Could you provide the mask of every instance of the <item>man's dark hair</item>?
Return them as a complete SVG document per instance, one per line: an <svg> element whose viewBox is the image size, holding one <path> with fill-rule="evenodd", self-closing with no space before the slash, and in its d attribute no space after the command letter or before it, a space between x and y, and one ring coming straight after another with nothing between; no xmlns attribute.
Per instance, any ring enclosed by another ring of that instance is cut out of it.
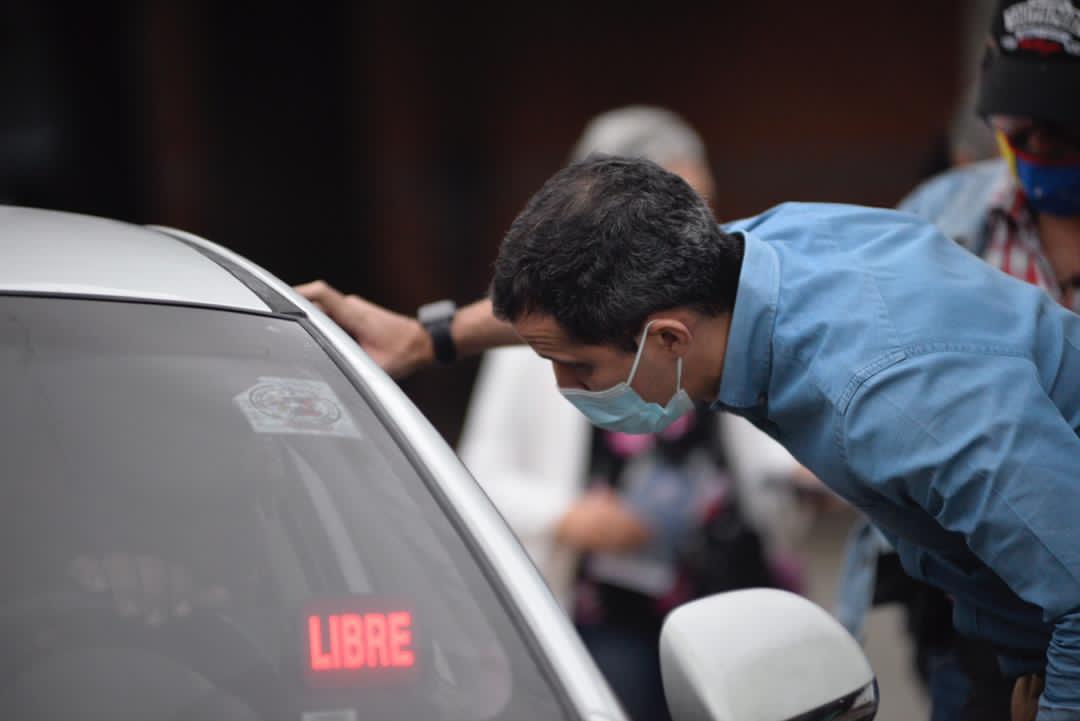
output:
<svg viewBox="0 0 1080 721"><path fill-rule="evenodd" d="M547 181L515 219L503 241L495 265L491 293L496 316L512 322L529 313L551 315L575 342L590 344L611 344L632 348L648 316L657 311L684 306L712 316L732 310L734 304L743 253L742 236L726 234L720 229L704 201L678 176L649 161L596 154L563 169Z"/></svg>

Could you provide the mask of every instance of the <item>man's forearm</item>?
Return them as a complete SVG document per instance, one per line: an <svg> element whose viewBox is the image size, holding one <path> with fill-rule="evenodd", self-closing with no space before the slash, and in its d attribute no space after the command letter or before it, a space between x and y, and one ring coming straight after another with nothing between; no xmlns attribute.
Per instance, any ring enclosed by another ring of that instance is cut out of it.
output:
<svg viewBox="0 0 1080 721"><path fill-rule="evenodd" d="M509 323L497 319L494 315L491 300L485 298L459 309L451 326L451 333L459 356L464 357L478 354L495 347L518 344L522 342Z"/></svg>
<svg viewBox="0 0 1080 721"><path fill-rule="evenodd" d="M401 378L435 362L435 350L432 337L416 317L391 311L357 296L344 294L323 281L313 281L296 287L297 292L325 313L360 344L376 363L394 377ZM511 325L495 318L490 300L482 299L458 310L451 324L450 332L459 357L475 355L494 347L521 343Z"/></svg>

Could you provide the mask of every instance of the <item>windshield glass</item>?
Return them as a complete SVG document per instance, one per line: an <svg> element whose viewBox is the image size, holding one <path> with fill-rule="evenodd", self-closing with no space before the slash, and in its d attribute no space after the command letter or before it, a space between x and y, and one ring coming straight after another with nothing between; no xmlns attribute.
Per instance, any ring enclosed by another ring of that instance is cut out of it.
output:
<svg viewBox="0 0 1080 721"><path fill-rule="evenodd" d="M4 479L0 500L0 665L0 717L15 719L284 719L305 721L563 719L561 704L472 555L413 467L355 388L297 320L209 309L69 298L0 297L0 363L4 400L0 431Z"/></svg>

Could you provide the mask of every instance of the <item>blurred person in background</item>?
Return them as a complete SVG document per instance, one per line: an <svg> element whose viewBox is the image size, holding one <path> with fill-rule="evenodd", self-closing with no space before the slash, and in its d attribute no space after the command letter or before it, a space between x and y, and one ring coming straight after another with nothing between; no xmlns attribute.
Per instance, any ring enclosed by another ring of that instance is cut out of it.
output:
<svg viewBox="0 0 1080 721"><path fill-rule="evenodd" d="M691 412L660 434L635 435L591 429L585 417L559 395L550 364L526 346L493 350L485 355L475 387L459 449L462 458L514 530L577 625L585 643L633 720L668 719L661 681L658 642L663 616L677 604L710 592L762 585L799 586L793 564L782 556L784 487L805 470L775 441L734 415ZM713 196L713 181L702 139L680 116L663 108L632 106L606 112L589 122L570 159L580 161L593 152L650 159L684 178L704 199ZM779 562L770 566L755 528L765 530L769 555Z"/></svg>
<svg viewBox="0 0 1080 721"><path fill-rule="evenodd" d="M951 170L919 186L900 204L900 209L932 220L949 236L1006 273L1039 286L1069 308L1078 309L1077 288L1080 283L1080 7L1068 0L1052 2L1024 0L1004 3L994 22L983 68L977 109L994 130L1002 157Z"/></svg>
<svg viewBox="0 0 1080 721"><path fill-rule="evenodd" d="M977 113L965 113L952 127L951 157L956 167L923 183L901 202L898 208L934 222L948 236L1004 272L1041 288L1057 301L1075 311L1080 308L1080 7L1068 0L1013 0L1001 3L993 21L977 93ZM1005 674L1016 675L1017 668L999 669L992 646L958 635L944 610L952 607L939 592L896 574L899 567L883 538L867 523L854 530L838 616L856 634L871 602L903 601L907 606L922 670L929 681L933 721L958 718L985 721L1009 718L1010 688ZM1026 688L1027 698L1012 697L1032 718L1042 681L1037 675ZM1000 157L987 148L987 136L995 138ZM1038 718L1057 718L1045 713Z"/></svg>

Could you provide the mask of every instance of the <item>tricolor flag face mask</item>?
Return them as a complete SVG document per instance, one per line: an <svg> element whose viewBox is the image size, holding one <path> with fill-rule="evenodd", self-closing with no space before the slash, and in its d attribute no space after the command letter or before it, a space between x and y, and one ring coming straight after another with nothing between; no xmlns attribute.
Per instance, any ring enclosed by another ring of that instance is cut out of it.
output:
<svg viewBox="0 0 1080 721"><path fill-rule="evenodd" d="M1080 216L1080 156L1073 156L1059 160L1048 160L1039 158L1014 147L1003 133L998 130L997 137L1000 150L1022 187L1029 207L1035 211L1063 217Z"/></svg>
<svg viewBox="0 0 1080 721"><path fill-rule="evenodd" d="M589 391L581 389L559 389L563 396L589 419L593 425L607 430L633 434L660 433L679 418L693 410L694 402L681 386L682 358L677 359L675 393L665 406L644 401L631 386L642 357L651 320L644 328L632 368L627 380L603 391Z"/></svg>

